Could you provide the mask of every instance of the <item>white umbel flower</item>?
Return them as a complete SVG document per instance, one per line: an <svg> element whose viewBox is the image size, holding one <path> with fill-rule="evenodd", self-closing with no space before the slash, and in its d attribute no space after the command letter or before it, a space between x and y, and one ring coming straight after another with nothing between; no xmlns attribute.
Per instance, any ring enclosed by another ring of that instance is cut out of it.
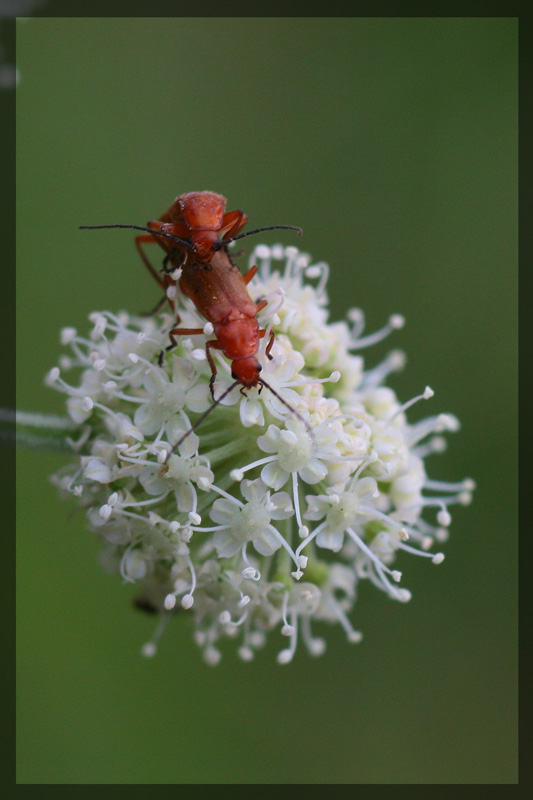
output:
<svg viewBox="0 0 533 800"><path fill-rule="evenodd" d="M424 458L445 448L441 433L459 428L453 415L440 414L410 424L411 406L434 395L430 388L402 405L392 390L383 385L390 372L403 368L404 355L395 350L378 365L366 370L360 352L403 326L403 317L392 314L381 330L363 336L364 316L358 308L350 310L347 322L329 323L326 290L329 267L290 247L259 245L249 259L260 268L249 288L252 298L267 300L259 316L260 325L276 334L270 360L264 357L269 336L262 338L259 356L267 386L240 391L237 386L178 447L174 446L211 404L209 389L210 370L202 348L202 337L186 338L158 364L158 355L166 346L174 318L165 313L151 319L107 312L91 313L92 328L85 337L72 328L63 328L60 341L71 350L47 375L46 384L68 395L69 440L75 458L53 478L62 492L74 496L86 512L89 525L102 539L102 565L140 587L138 606L161 615L153 638L141 650L147 657L155 654L159 637L176 609L188 614L194 629L194 639L211 665L220 661L222 639L234 641L239 657L249 662L274 628L289 642L278 654L278 663L290 663L300 640L314 657L325 651L325 639L312 634L312 625L339 624L351 643L363 637L350 621L359 582L366 579L400 603L411 598L395 562L405 565L407 554L425 556L437 565L445 557L433 545L445 541L451 520L450 505L469 503L474 485L470 479L456 484L427 478ZM185 325L213 333L188 299L175 298ZM230 366L225 358L215 350L217 397L230 385Z"/></svg>

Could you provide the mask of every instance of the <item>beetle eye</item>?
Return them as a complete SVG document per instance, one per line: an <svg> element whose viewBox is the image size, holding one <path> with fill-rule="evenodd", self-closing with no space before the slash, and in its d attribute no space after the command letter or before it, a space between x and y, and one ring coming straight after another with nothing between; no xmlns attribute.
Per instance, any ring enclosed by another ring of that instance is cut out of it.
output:
<svg viewBox="0 0 533 800"><path fill-rule="evenodd" d="M238 380L238 376L235 373L235 372L232 371L231 374L232 378L236 380L237 378Z"/></svg>
<svg viewBox="0 0 533 800"><path fill-rule="evenodd" d="M257 370L259 374L262 370L263 368L259 363L257 369Z"/></svg>

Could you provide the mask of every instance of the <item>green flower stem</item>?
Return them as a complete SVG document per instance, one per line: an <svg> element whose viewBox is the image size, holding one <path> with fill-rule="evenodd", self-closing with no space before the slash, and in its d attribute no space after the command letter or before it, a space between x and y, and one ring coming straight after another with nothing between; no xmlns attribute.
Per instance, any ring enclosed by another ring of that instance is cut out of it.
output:
<svg viewBox="0 0 533 800"><path fill-rule="evenodd" d="M46 450L62 451L72 453L73 448L68 433L79 433L79 427L67 417L15 411L11 409L0 409L0 438L5 443Z"/></svg>

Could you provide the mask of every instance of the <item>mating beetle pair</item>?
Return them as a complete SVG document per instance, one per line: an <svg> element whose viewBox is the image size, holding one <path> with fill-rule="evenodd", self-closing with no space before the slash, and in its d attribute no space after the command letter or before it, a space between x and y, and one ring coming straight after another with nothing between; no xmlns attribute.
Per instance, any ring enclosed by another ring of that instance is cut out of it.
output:
<svg viewBox="0 0 533 800"><path fill-rule="evenodd" d="M258 270L254 265L244 276L230 258L227 247L233 241L263 231L281 228L295 230L301 235L301 228L279 224L238 235L248 220L248 216L240 210L225 212L226 198L212 191L188 193L178 196L158 220L148 222L147 227L122 225L80 226L84 228L105 228L109 227L130 228L144 232L135 239L138 251L151 274L164 290L164 296L155 311L168 301L174 312L174 303L167 293L169 287L178 285L181 292L191 299L198 311L212 326L216 338L206 342L206 354L212 373L210 384L212 395L217 369L210 350L220 350L231 362L231 371L235 382L215 401L216 405L234 388L240 384L242 390L264 385L286 405L285 401L260 377L261 366L257 359L260 339L265 336L266 330L260 328L256 315L266 306L266 300L253 301L246 287ZM141 245L157 242L166 252L161 275L150 262ZM177 325L168 332L171 343L165 350L169 350L177 345L176 336L203 334L203 328L181 328L177 319ZM274 339L272 331L264 354L269 358ZM194 427L203 420L203 414ZM178 278L175 269L181 270ZM289 405L292 412L299 416Z"/></svg>

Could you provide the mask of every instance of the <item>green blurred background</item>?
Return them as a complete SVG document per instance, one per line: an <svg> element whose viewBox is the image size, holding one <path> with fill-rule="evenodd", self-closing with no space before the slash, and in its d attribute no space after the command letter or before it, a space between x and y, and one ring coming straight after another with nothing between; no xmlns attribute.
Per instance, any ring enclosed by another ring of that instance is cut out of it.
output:
<svg viewBox="0 0 533 800"><path fill-rule="evenodd" d="M229 207L248 212L251 227L285 222L305 228L300 247L331 264L330 294L333 320L355 304L366 310L369 332L381 326L393 311L406 315L406 329L365 355L372 366L393 346L407 350L407 370L388 381L405 401L431 384L436 398L409 414L411 420L444 410L459 415L463 430L448 437L448 452L429 461L431 477L453 480L472 475L479 485L472 506L456 510L442 567L406 555L399 565L414 599L407 606L392 602L368 585L361 588L354 622L365 634L360 646L347 645L340 630L327 630L328 651L315 661L301 650L290 667L275 664L282 638L275 635L253 663L243 664L228 647L218 668L206 667L183 619L168 627L156 659L145 661L138 652L154 622L130 608L131 590L99 570L96 537L86 531L83 516L59 499L48 478L67 458L34 451L18 455L18 783L100 784L263 783L515 783L516 777L516 500L517 21L513 19L454 18L206 18L36 18L17 25L18 243L18 408L62 413L62 396L42 386L44 373L58 361L58 330L67 324L86 331L91 310L147 310L159 294L136 254L129 231L78 231L78 224L143 223L160 215L178 193L208 189L225 194ZM288 231L281 240L296 244ZM274 232L262 240L280 241Z"/></svg>

